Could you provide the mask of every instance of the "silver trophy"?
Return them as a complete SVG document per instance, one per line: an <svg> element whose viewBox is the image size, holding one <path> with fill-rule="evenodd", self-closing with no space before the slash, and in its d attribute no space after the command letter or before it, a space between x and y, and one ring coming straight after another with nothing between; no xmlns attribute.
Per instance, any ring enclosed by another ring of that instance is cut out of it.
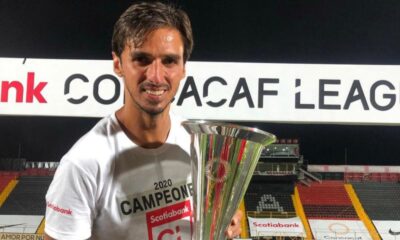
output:
<svg viewBox="0 0 400 240"><path fill-rule="evenodd" d="M268 145L274 143L276 139L275 135L253 128L246 127L218 122L192 121L186 121L181 124L191 135L191 152L192 178L194 189L193 203L194 209L194 233L192 239L197 240L219 240L226 239L225 232L244 195L254 171L263 148Z"/></svg>

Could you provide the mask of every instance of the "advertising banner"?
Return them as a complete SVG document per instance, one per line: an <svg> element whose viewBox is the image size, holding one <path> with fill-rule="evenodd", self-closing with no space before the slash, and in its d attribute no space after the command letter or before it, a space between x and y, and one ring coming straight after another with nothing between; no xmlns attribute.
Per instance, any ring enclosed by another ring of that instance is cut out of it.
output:
<svg viewBox="0 0 400 240"><path fill-rule="evenodd" d="M400 66L388 65L350 65L243 63L217 62L188 62L186 66L186 75L181 84L173 104L175 112L187 119L202 119L301 123L396 124L400 124ZM109 114L123 105L123 82L113 72L111 60L76 60L0 58L0 115L72 116L93 117L101 117Z"/></svg>
<svg viewBox="0 0 400 240"><path fill-rule="evenodd" d="M375 226L382 239L383 240L399 240L400 238L400 221L387 221L377 220L373 220L373 223Z"/></svg>
<svg viewBox="0 0 400 240"><path fill-rule="evenodd" d="M372 239L368 231L362 221L356 220L333 220L309 219L309 223L314 237L317 240L328 240L326 239L333 240L372 240Z"/></svg>
<svg viewBox="0 0 400 240"><path fill-rule="evenodd" d="M32 234L36 233L36 232L40 225L42 220L43 220L44 216L40 216L20 215L0 215L0 232L5 233L21 233L28 234L26 233Z"/></svg>
<svg viewBox="0 0 400 240"><path fill-rule="evenodd" d="M3 240L42 240L44 239L44 235L42 234L30 234L12 233L0 233L0 239Z"/></svg>
<svg viewBox="0 0 400 240"><path fill-rule="evenodd" d="M305 232L301 221L298 217L290 218L256 218L248 217L250 232L251 237L268 236L276 236L299 237L306 237Z"/></svg>

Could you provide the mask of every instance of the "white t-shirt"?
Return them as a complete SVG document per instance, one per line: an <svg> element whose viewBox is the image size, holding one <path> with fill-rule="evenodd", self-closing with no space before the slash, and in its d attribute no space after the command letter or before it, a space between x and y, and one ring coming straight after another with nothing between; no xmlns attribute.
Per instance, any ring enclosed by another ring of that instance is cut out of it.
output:
<svg viewBox="0 0 400 240"><path fill-rule="evenodd" d="M103 119L90 131L80 139L62 159L46 196L47 205L45 231L50 236L57 239L141 239L155 240L160 239L189 239L193 230L193 222L191 197L193 193L190 174L190 137L180 124L179 120L171 116L172 125L166 143L155 149L144 149L135 144L125 135L114 114Z"/></svg>

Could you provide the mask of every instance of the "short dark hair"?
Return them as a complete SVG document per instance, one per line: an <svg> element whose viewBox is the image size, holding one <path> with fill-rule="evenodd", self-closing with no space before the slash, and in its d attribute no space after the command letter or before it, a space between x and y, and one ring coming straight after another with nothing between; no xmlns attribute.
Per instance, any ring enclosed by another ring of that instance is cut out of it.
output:
<svg viewBox="0 0 400 240"><path fill-rule="evenodd" d="M130 40L135 46L141 46L149 33L157 29L165 27L170 27L179 31L184 45L184 63L188 60L192 51L193 45L193 38L190 20L187 14L182 10L172 5L159 2L140 2L132 5L122 14L115 24L112 39L112 51L116 53L120 57L126 45Z"/></svg>

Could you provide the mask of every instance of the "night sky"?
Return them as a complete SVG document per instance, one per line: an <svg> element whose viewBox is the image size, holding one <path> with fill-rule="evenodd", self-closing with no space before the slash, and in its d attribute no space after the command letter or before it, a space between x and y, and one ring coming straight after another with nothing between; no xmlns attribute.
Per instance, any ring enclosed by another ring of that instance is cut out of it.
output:
<svg viewBox="0 0 400 240"><path fill-rule="evenodd" d="M191 18L194 31L195 45L191 60L200 61L257 62L266 63L316 63L339 64L390 64L400 65L400 0L361 0L357 1L345 0L309 0L305 1L291 0L264 0L242 1L235 0L213 1L209 0L195 1L182 1L174 1L188 12ZM0 57L13 57L69 59L111 59L111 51L110 44L113 24L121 13L130 5L131 1L72 1L68 0L54 1L47 0L29 1L14 0L12 1L0 0ZM392 126L297 124L259 123L244 123L275 133L280 138L297 138L300 142L301 153L312 164L346 164L381 165L399 165L400 161L400 125ZM99 119L91 118L26 117L0 116L0 157L24 157L31 161L58 161L61 157L83 133L89 130Z"/></svg>

